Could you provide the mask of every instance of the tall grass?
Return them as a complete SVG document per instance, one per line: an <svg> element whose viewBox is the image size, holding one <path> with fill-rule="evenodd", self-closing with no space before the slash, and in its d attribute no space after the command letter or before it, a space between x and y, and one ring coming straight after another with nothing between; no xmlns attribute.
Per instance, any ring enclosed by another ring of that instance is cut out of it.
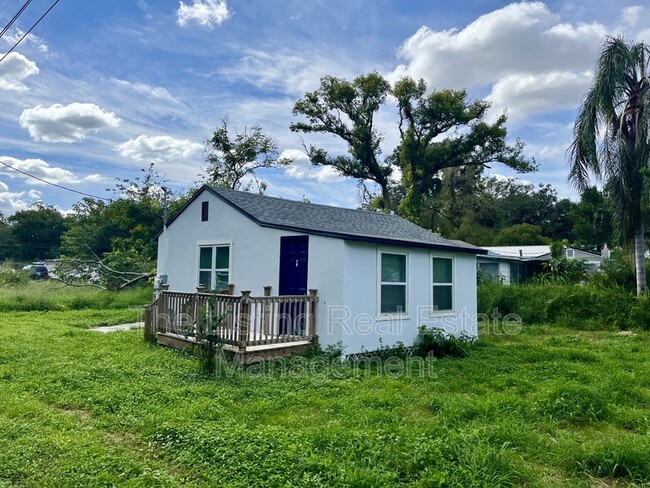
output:
<svg viewBox="0 0 650 488"><path fill-rule="evenodd" d="M67 286L52 280L47 281L30 281L22 285L0 287L0 312L19 311L57 311L91 309L101 310L114 309L122 309L140 306L150 302L152 297L152 287L139 287L117 292L104 291L94 288Z"/></svg>
<svg viewBox="0 0 650 488"><path fill-rule="evenodd" d="M650 296L645 296L637 299L631 292L621 288L605 288L592 285L540 284L506 285L486 283L478 287L478 312L491 315L496 312L502 315L515 314L522 318L523 325L550 324L585 330L610 330L636 328L650 329Z"/></svg>

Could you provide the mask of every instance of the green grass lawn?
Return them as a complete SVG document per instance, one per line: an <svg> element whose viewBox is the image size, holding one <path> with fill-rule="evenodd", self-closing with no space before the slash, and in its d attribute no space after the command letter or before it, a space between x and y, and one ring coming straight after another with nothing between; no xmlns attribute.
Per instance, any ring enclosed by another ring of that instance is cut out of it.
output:
<svg viewBox="0 0 650 488"><path fill-rule="evenodd" d="M141 332L98 334L82 327L136 318L129 307L102 311L94 309L26 312L14 311L0 313L0 487L17 486L486 486L606 486L650 483L650 334L623 335L616 332L582 332L546 327L525 328L519 336L484 336L467 358L435 360L426 375L400 375L342 368L332 371L261 372L259 368L245 374L202 375L197 357L143 343Z"/></svg>

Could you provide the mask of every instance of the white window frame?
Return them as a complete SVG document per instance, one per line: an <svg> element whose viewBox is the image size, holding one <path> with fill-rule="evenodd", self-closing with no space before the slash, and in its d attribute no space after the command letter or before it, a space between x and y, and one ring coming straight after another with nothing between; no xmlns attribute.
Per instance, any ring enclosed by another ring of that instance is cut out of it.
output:
<svg viewBox="0 0 650 488"><path fill-rule="evenodd" d="M566 249L565 252L565 257L568 259L575 259L575 250L573 249Z"/></svg>
<svg viewBox="0 0 650 488"><path fill-rule="evenodd" d="M430 253L429 258L430 273L429 276L430 316L452 315L455 314L456 304L455 290L456 274L456 261L454 256L447 256ZM433 259L446 259L451 261L452 267L451 273L452 273L452 283L434 283L433 278ZM451 309L439 310L435 310L434 299L434 295L433 291L435 286L451 286L451 293L452 305Z"/></svg>
<svg viewBox="0 0 650 488"><path fill-rule="evenodd" d="M216 286L216 273L219 271L228 271L228 282L231 282L232 274L232 243L223 243L203 242L197 242L196 271L196 276L195 283L200 286L200 275L202 271L210 271L211 275L211 284L214 280ZM216 248L220 247L227 247L229 250L228 259L228 268L216 268ZM200 254L202 248L212 248L212 261L210 269L200 267Z"/></svg>
<svg viewBox="0 0 650 488"><path fill-rule="evenodd" d="M378 320L395 318L404 319L409 319L409 300L410 296L409 287L410 289L409 282L410 275L409 268L409 253L387 249L379 249L377 255L377 314ZM405 266L406 278L404 282L383 282L381 278L382 262L382 257L384 254L389 255L399 255L405 257ZM381 304L382 292L382 285L403 285L405 288L405 310L402 312L382 312Z"/></svg>

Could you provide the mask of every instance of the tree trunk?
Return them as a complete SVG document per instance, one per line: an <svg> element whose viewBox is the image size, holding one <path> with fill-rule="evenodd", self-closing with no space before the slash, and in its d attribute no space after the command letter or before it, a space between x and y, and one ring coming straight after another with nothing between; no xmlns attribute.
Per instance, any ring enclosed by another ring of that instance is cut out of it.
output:
<svg viewBox="0 0 650 488"><path fill-rule="evenodd" d="M642 220L638 225L634 237L634 247L635 269L637 292L638 297L646 292L646 277L645 254L645 249L644 226Z"/></svg>
<svg viewBox="0 0 650 488"><path fill-rule="evenodd" d="M390 194L388 186L388 182L380 183L380 184L382 192L383 208L386 210L390 210Z"/></svg>

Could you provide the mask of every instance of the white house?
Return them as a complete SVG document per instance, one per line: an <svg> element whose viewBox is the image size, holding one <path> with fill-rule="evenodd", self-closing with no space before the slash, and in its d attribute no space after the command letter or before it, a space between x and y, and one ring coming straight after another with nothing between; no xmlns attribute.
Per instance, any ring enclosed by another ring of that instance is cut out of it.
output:
<svg viewBox="0 0 650 488"><path fill-rule="evenodd" d="M479 256L477 266L486 276L501 280L505 284L518 283L528 276L543 270L543 263L552 258L550 245L530 245L526 246L495 246L482 248L487 251L487 255ZM565 246L563 248L564 256L568 259L574 259L583 261L587 272L593 273L600 268L602 260L609 258L609 251L605 245L599 254Z"/></svg>
<svg viewBox="0 0 650 488"><path fill-rule="evenodd" d="M195 292L199 284L214 290L226 289L229 283L234 296L250 290L252 296L263 296L265 286L271 286L271 296L306 295L310 289L317 290L318 304L315 310L315 332L323 346L342 342L347 353L371 350L400 341L408 345L413 343L420 325L440 328L450 333L477 335L476 255L487 252L464 242L447 240L396 215L311 204L204 185L170 221L158 238L158 273L166 283L170 292Z"/></svg>

